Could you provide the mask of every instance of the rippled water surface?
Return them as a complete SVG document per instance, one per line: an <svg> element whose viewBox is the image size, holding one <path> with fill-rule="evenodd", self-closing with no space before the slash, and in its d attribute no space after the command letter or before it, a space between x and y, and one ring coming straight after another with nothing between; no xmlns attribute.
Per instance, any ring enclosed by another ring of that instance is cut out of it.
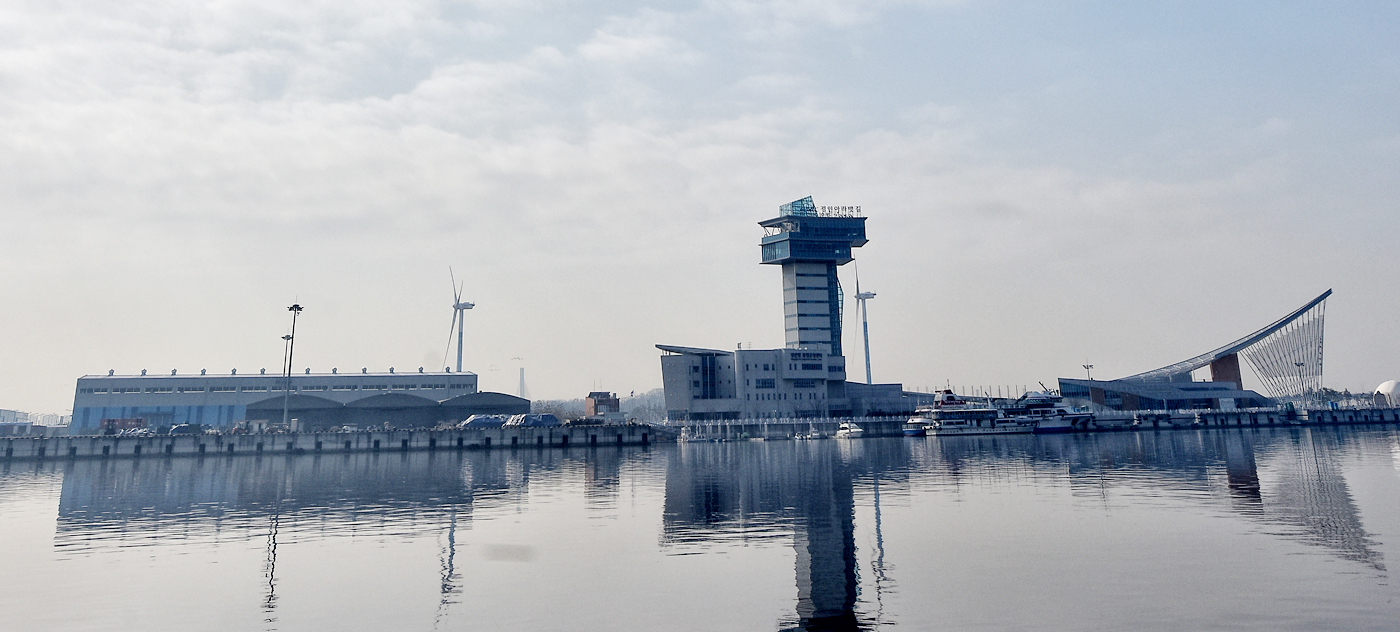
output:
<svg viewBox="0 0 1400 632"><path fill-rule="evenodd" d="M895 627L911 630L1394 630L1400 620L1400 594L1390 576L1400 557L1400 436L1394 427L1194 430L1063 436L1020 436L704 443L628 448L25 462L0 463L0 630L874 630Z"/></svg>

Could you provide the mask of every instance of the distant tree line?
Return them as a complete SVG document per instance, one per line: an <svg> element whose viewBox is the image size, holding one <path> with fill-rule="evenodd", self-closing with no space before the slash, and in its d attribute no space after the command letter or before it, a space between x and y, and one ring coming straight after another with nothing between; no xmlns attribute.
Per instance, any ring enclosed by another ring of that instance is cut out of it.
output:
<svg viewBox="0 0 1400 632"><path fill-rule="evenodd" d="M663 389L657 388L638 395L621 394L621 412L625 413L629 420L634 419L640 423L659 423L664 421L666 414ZM585 403L583 398L576 399L536 400L531 403L531 412L536 414L547 413L553 414L562 420L575 420L584 417Z"/></svg>

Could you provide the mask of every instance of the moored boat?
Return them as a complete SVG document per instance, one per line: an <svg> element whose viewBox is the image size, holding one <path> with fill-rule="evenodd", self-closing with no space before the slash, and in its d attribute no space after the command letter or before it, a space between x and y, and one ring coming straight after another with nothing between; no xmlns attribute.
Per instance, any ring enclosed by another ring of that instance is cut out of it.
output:
<svg viewBox="0 0 1400 632"><path fill-rule="evenodd" d="M985 434L1028 434L1034 430L1034 423L1028 423L1023 420L1007 418L996 408L974 404L958 398L951 390L945 390L940 393L938 398L933 406L918 409L916 417L911 419L909 424L923 418L925 434L939 436Z"/></svg>
<svg viewBox="0 0 1400 632"><path fill-rule="evenodd" d="M856 438L860 437L864 434L864 430L854 422L840 422L835 436L839 438Z"/></svg>
<svg viewBox="0 0 1400 632"><path fill-rule="evenodd" d="M1071 432L1088 430L1095 416L1091 413L1072 409L1063 405L1061 397L1045 392L1028 392L1017 399L1015 405L1004 410L1006 417L1031 426L1035 433L1041 434Z"/></svg>

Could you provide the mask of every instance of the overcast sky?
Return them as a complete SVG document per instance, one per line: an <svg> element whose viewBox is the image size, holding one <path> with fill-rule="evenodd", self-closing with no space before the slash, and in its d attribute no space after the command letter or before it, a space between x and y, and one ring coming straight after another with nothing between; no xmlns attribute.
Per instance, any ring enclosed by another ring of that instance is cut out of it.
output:
<svg viewBox="0 0 1400 632"><path fill-rule="evenodd" d="M873 0L637 2L90 1L21 0L0 4L0 408L62 413L71 408L75 379L83 374L279 370L292 301L306 307L298 325L296 370L441 370L449 342L452 266L477 308L468 314L466 364L486 390L514 392L522 363L534 398L575 398L595 389L638 393L661 385L658 343L723 348L783 345L780 270L759 264L760 222L793 198L864 207L870 243L856 253L869 306L875 380L909 386L1048 384L1094 363L1096 378L1122 377L1202 353L1258 329L1329 288L1325 384L1357 391L1400 376L1400 177L1400 10L1394 2L911 2ZM854 300L848 302L846 340L853 376L862 373ZM848 299L855 283L850 265L841 269Z"/></svg>

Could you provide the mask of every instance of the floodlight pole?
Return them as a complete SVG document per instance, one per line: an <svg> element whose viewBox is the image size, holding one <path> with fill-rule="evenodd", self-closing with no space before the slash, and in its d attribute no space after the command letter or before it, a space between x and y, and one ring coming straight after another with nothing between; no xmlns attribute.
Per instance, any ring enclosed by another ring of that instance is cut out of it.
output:
<svg viewBox="0 0 1400 632"><path fill-rule="evenodd" d="M287 309L293 313L293 317L291 333L283 338L287 341L287 359L285 372L284 393L284 405L282 422L284 427L288 426L289 422L289 409L290 377L292 369L292 360L294 351L295 331L297 317L303 309L303 307L295 303Z"/></svg>

